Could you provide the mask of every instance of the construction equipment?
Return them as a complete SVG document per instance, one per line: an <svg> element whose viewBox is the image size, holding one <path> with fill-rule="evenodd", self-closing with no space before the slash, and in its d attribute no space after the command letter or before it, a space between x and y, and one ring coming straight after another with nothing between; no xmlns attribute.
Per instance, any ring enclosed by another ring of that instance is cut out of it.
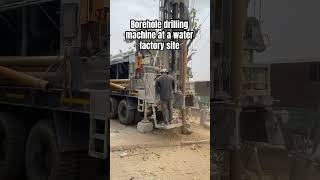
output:
<svg viewBox="0 0 320 180"><path fill-rule="evenodd" d="M213 164L216 164L216 168L213 173L215 179L230 179L234 180L245 179L288 178L290 169L290 161L279 123L282 120L276 116L277 112L273 108L273 98L271 97L270 76L270 70L268 65L258 65L253 63L254 56L254 52L262 52L266 49L262 36L260 28L260 23L256 17L247 17L249 0L215 0L212 4L214 10L213 25L214 26L212 47L213 53L212 69L214 70L211 79L214 83L213 90L211 96L211 116L213 123L215 137L213 137L214 149Z"/></svg>
<svg viewBox="0 0 320 180"><path fill-rule="evenodd" d="M316 33L320 27L313 23L317 16L313 15L319 13L316 6L318 2L314 0L306 4L299 1L291 1L290 7L284 6L287 2L283 1L278 3L274 3L267 1L263 1L263 21L262 28L266 33L270 35L270 47L262 54L256 54L255 58L256 63L269 65L271 68L270 80L272 89L271 93L276 100L274 107L283 112L282 115L287 117L287 121L282 122L282 128L285 136L287 149L296 156L302 157L306 159L316 167L320 165L319 137L319 98L318 94L319 90L318 84L319 80L319 50L312 45L312 42L318 42L320 37L315 33L310 33L308 29L313 29ZM299 171L304 179L308 179L304 170ZM300 43L293 44L287 39L294 39ZM278 18L281 12L285 12L284 16ZM295 28L297 24L304 29L300 29ZM304 35L296 39L296 34ZM282 22L291 22L284 24ZM300 13L296 13L298 9Z"/></svg>
<svg viewBox="0 0 320 180"><path fill-rule="evenodd" d="M106 178L106 174L109 151L108 133L109 107L107 103L110 94L109 85L106 81L109 71L109 58L108 21L101 23L100 27L107 26L99 30L99 51L82 57L81 36L82 29L79 21L81 14L79 10L83 8L80 0L8 0L0 2L0 130L0 179L50 179L54 180L63 179L75 180L80 178L89 179L95 179L99 176ZM108 16L109 6L109 1L105 1L105 7L100 8L100 14L105 20Z"/></svg>
<svg viewBox="0 0 320 180"><path fill-rule="evenodd" d="M166 50L162 51L158 50L150 50L141 52L145 55L143 66L143 77L139 79L136 75L134 68L135 54L133 51L119 54L112 57L111 60L111 80L112 86L118 91L113 91L111 98L111 115L113 119L119 117L120 122L124 124L129 124L143 120L142 122L150 125L150 122L153 122L155 128L166 129L170 129L183 126L186 133L187 122L186 121L186 108L194 106L196 103L196 99L193 93L189 90L187 86L189 78L188 63L188 44L190 41L185 40L179 41L181 49L177 50ZM155 90L155 82L160 70L164 68L167 69L172 77L176 80L175 82L177 87L174 92L175 97L174 100L175 117L172 124L167 125L162 124L161 111L159 104L159 98ZM175 19L184 20L190 20L189 9L189 5L187 0L180 1L168 0L159 0L160 14L160 21ZM117 107L122 104L126 104L125 112L122 108ZM167 29L164 31L180 31L181 29L176 30L172 29ZM191 26L187 28L191 31ZM125 87L125 89L120 88L120 86ZM138 40L135 44L139 44ZM117 88L114 84L118 84Z"/></svg>

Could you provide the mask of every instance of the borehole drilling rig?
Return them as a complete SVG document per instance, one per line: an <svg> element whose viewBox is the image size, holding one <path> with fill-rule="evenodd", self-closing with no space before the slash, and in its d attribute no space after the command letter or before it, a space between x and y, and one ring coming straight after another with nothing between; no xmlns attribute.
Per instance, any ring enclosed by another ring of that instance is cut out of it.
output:
<svg viewBox="0 0 320 180"><path fill-rule="evenodd" d="M269 73L269 67L266 65L257 65L253 63L253 52L263 52L266 48L261 32L259 20L255 17L247 17L249 0L215 0L211 3L214 14L211 25L212 24L214 28L212 32L212 69L214 69L212 76L213 85L211 97L211 110L214 130L213 157L213 178L238 180L241 179L263 179L267 177L288 177L289 171L289 161L283 138L279 124L281 117L272 109L273 103L270 90Z"/></svg>
<svg viewBox="0 0 320 180"><path fill-rule="evenodd" d="M13 179L30 179L34 180L45 179L57 180L62 179L76 180L101 178L106 179L107 163L109 158L108 123L108 108L109 92L107 80L109 67L109 20L109 0L97 0L93 1L77 0L0 0L0 6L0 142L0 179L6 180ZM91 51L91 48L80 48L87 45L87 28L81 28L88 25L95 25L90 34L95 34L96 44L95 50L89 54L84 51Z"/></svg>
<svg viewBox="0 0 320 180"><path fill-rule="evenodd" d="M112 94L110 102L111 106L111 117L114 118L118 117L123 124L130 124L135 121L136 116L136 122L141 120L141 116L137 118L136 114L144 113L144 120L150 121L154 123L155 128L169 129L183 126L183 131L188 131L186 119L186 107L194 106L197 103L193 93L190 92L187 86L188 79L191 72L187 66L188 62L188 53L189 45L193 42L190 40L181 40L179 41L181 49L177 50L167 50L161 51L157 50L153 50L144 51L145 58L144 59L143 75L141 79L137 79L134 69L134 61L135 57L134 52L117 55L111 58L111 81ZM165 68L169 71L170 75L174 77L176 85L174 101L174 108L176 111L176 117L172 124L168 125L161 125L161 115L158 102L159 98L155 90L155 81L161 68ZM188 20L190 23L189 6L189 2L186 0L175 1L177 0L159 0L160 14L160 21L171 20L171 19ZM183 31L183 29L166 29L166 31ZM189 22L189 31L192 28ZM136 41L137 45L140 41Z"/></svg>

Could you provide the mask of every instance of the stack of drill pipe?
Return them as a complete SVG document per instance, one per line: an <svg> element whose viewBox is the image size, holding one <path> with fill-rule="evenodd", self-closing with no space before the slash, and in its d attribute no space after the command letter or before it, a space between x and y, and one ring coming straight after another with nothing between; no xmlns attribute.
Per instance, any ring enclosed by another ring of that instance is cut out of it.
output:
<svg viewBox="0 0 320 180"><path fill-rule="evenodd" d="M44 84L39 85L38 82L43 82L41 81L47 80L44 82L52 82L59 81L63 79L63 73L57 73L57 68L63 57L53 56L48 56L40 57L42 56L33 57L19 56L21 57L12 56L10 57L0 57L0 65L1 69L0 76L0 84L11 85L22 85L34 87L39 88L44 88ZM38 83L32 83L30 82L37 82Z"/></svg>
<svg viewBox="0 0 320 180"><path fill-rule="evenodd" d="M127 88L125 87L120 85L110 82L110 85L111 89L115 91L120 90L124 90Z"/></svg>
<svg viewBox="0 0 320 180"><path fill-rule="evenodd" d="M111 79L110 82L115 83L129 83L130 80L128 79Z"/></svg>
<svg viewBox="0 0 320 180"><path fill-rule="evenodd" d="M115 91L124 90L128 88L129 80L130 79L111 79L110 81L110 85L112 89L113 90Z"/></svg>
<svg viewBox="0 0 320 180"><path fill-rule="evenodd" d="M130 83L129 79L111 79L110 81L111 83L123 86L128 87L129 83Z"/></svg>

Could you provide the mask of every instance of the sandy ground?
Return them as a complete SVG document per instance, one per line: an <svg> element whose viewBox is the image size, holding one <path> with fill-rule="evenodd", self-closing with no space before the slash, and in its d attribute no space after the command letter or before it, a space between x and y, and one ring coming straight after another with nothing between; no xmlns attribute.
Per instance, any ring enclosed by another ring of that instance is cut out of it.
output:
<svg viewBox="0 0 320 180"><path fill-rule="evenodd" d="M180 134L179 129L169 130L155 130L150 133L142 134L137 131L135 126L125 126L120 124L115 120L111 121L110 135L111 141L111 155L110 165L111 179L114 180L160 179L185 180L203 180L210 179L210 147L209 143L210 133L209 129L200 126L197 119L193 119L190 123L193 130L192 134L187 136Z"/></svg>
<svg viewBox="0 0 320 180"><path fill-rule="evenodd" d="M191 135L182 135L179 128L168 130L162 130L156 129L149 133L143 134L136 131L136 126L126 126L121 124L116 120L111 120L110 129L111 149L115 149L119 147L137 146L142 145L163 146L174 145L180 142L197 141L209 141L210 137L210 130L203 127L199 125L197 119L190 121L193 132Z"/></svg>

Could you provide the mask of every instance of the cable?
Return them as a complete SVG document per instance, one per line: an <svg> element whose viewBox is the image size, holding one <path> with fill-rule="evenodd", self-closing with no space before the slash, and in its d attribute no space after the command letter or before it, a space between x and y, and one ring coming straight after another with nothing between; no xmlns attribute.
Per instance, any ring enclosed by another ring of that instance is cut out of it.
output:
<svg viewBox="0 0 320 180"><path fill-rule="evenodd" d="M194 7L195 0L193 0L192 5L193 9Z"/></svg>
<svg viewBox="0 0 320 180"><path fill-rule="evenodd" d="M253 11L254 15L253 13L254 18L256 15L256 0L254 0L253 3L253 7L254 13Z"/></svg>
<svg viewBox="0 0 320 180"><path fill-rule="evenodd" d="M202 32L201 29L202 29L201 25L204 24L205 20L206 21L210 14L210 11L208 14L204 19L200 25L199 32L200 30L200 35L196 36L201 38L199 39L195 42L193 43L196 43L200 41L201 39ZM206 33L209 29L208 29L204 32Z"/></svg>
<svg viewBox="0 0 320 180"><path fill-rule="evenodd" d="M204 32L202 31L200 31L200 35L196 37L199 37L199 39L196 39L198 40L193 43L194 44L195 44L201 41L205 36L206 35L208 34L206 34L209 29L208 27Z"/></svg>
<svg viewBox="0 0 320 180"><path fill-rule="evenodd" d="M0 21L2 19L5 24L6 22L8 26L12 31L17 32L16 28L2 15L0 15Z"/></svg>
<svg viewBox="0 0 320 180"><path fill-rule="evenodd" d="M204 23L210 15L210 12L209 12L205 19L204 19L202 23L200 23L200 25L204 24Z"/></svg>
<svg viewBox="0 0 320 180"><path fill-rule="evenodd" d="M260 6L259 13L259 21L261 24L261 20L262 6L262 0L260 0L260 4L259 2Z"/></svg>
<svg viewBox="0 0 320 180"><path fill-rule="evenodd" d="M46 11L40 4L37 4L40 8L45 14L53 24L58 31L61 31L60 27L55 23L55 22Z"/></svg>

